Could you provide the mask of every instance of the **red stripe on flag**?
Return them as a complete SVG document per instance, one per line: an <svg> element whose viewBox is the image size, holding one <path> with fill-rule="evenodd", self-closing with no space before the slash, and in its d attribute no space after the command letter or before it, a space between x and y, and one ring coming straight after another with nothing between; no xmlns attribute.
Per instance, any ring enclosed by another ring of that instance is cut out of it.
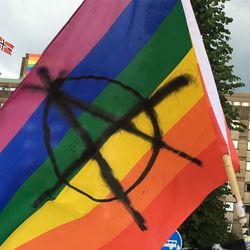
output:
<svg viewBox="0 0 250 250"><path fill-rule="evenodd" d="M148 218L147 223L149 230L145 232L140 232L135 224L130 224L117 238L113 240L104 247L99 249L106 250L115 249L124 250L130 249L159 250L172 234L190 214L195 209L196 209L211 191L225 182L227 178L221 156L218 150L218 145L215 140L199 157L204 163L214 167L208 168L204 166L202 170L196 168L190 164L183 169L176 177L151 203L144 212L143 217Z"/></svg>
<svg viewBox="0 0 250 250"><path fill-rule="evenodd" d="M222 164L221 156L225 153L220 151L220 144L217 140L216 135L210 116L207 111L207 102L204 98L172 128L164 138L170 144L189 152L203 161L204 167L200 168L177 156L167 151L162 150L152 170L142 183L130 194L134 207L140 211L144 211L153 202L158 199L159 193L164 192L169 193L173 192L171 181L177 184L176 180L184 183L178 183L178 189L185 190L186 186L196 181L197 176L202 179L203 185L206 180L206 184L195 190L191 187L193 194L198 193L197 197L191 199L187 207L183 213L170 219L171 223L170 225L167 218L164 220L165 226L170 228L169 231L163 230L159 236L155 235L157 239L156 245L159 250L159 245L165 240L173 228L177 227L182 219L187 217L199 204L211 190L224 182L226 178L224 168L216 163ZM63 249L98 249L106 244L114 238L118 236L121 231L127 232L126 227L132 228L132 232L137 231L137 237L146 239L153 231L155 233L162 226L160 221L157 227L157 218L151 217L153 213L157 213L157 210L144 213L149 229L147 233L142 233L132 221L131 217L119 202L113 202L109 203L101 204L85 216L81 218L58 227L40 236L17 249L44 249L44 245L50 245L51 247ZM122 184L127 187L133 182L145 166L151 152L148 152L123 181ZM164 195L159 199L163 203L167 203L168 200L174 200L178 198ZM183 171L189 171L185 177L173 177ZM186 196L193 195L185 192L177 199L183 200L183 194ZM109 248L112 249L135 249L133 248L126 248L126 243L124 248ZM159 203L156 205L165 209L165 205ZM192 141L196 141L195 145L189 146ZM172 191L168 191L169 184ZM180 195L179 190L176 194ZM200 186L200 180L197 180ZM130 241L134 242L131 238Z"/></svg>
<svg viewBox="0 0 250 250"><path fill-rule="evenodd" d="M12 51L10 50L8 49L10 48L4 47L3 50L4 52L10 55L12 54Z"/></svg>
<svg viewBox="0 0 250 250"><path fill-rule="evenodd" d="M120 210L120 216L123 217L123 207L116 203L102 204L81 219L74 221L42 235L16 249L23 250L43 250L46 246L50 246L50 249L56 249L65 250L72 249L77 250L85 249L92 250L101 249L105 250L116 249L123 250L132 249L138 249L159 250L160 248L172 233L182 222L202 201L213 189L221 185L226 179L226 177L221 156L218 152L218 145L215 140L203 153L197 156L207 164L212 164L214 168L207 168L199 169L192 164L188 164L164 189L150 204L143 213L147 221L148 231L144 232L140 231L135 223L129 223L129 226L124 230L114 239L112 239L112 229L108 227L104 227L102 223L98 223L98 216L100 219L106 214L110 218L110 213L109 206L116 207L116 211ZM105 242L107 235L111 240L105 247L101 248L100 242ZM124 218L120 218L121 224L126 219L130 220L129 215ZM110 226L117 221L110 220ZM84 226L83 220L88 223ZM88 224L90 227L84 227ZM217 164L219 159L220 165ZM99 211L102 206L102 211Z"/></svg>
<svg viewBox="0 0 250 250"><path fill-rule="evenodd" d="M11 49L15 48L13 47L15 46L10 43L6 41L5 40L5 44Z"/></svg>

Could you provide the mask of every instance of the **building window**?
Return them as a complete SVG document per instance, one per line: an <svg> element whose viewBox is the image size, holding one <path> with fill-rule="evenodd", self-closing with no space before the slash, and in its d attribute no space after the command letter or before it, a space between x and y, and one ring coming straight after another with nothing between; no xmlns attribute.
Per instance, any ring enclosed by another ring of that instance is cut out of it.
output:
<svg viewBox="0 0 250 250"><path fill-rule="evenodd" d="M231 187L229 183L229 181L228 181L225 183L227 188L231 191Z"/></svg>
<svg viewBox="0 0 250 250"><path fill-rule="evenodd" d="M15 91L16 88L11 87L8 87L4 88L4 91Z"/></svg>
<svg viewBox="0 0 250 250"><path fill-rule="evenodd" d="M233 212L234 210L234 202L226 202L226 211L229 212Z"/></svg>
<svg viewBox="0 0 250 250"><path fill-rule="evenodd" d="M249 106L249 103L247 102L242 102L242 106Z"/></svg>
<svg viewBox="0 0 250 250"><path fill-rule="evenodd" d="M232 140L234 145L235 149L238 149L238 141L236 140ZM250 147L250 144L249 145Z"/></svg>
<svg viewBox="0 0 250 250"><path fill-rule="evenodd" d="M245 211L247 214L250 214L250 204L246 204L248 205L245 204Z"/></svg>
<svg viewBox="0 0 250 250"><path fill-rule="evenodd" d="M240 106L240 102L233 102L233 105L236 106Z"/></svg>
<svg viewBox="0 0 250 250"><path fill-rule="evenodd" d="M247 150L250 150L250 141L248 141L247 148Z"/></svg>
<svg viewBox="0 0 250 250"><path fill-rule="evenodd" d="M250 162L248 160L246 163L246 170L249 171L250 171Z"/></svg>
<svg viewBox="0 0 250 250"><path fill-rule="evenodd" d="M250 192L250 183L245 183L245 192Z"/></svg>
<svg viewBox="0 0 250 250"><path fill-rule="evenodd" d="M232 232L233 224L231 223L228 224L227 232L231 233Z"/></svg>
<svg viewBox="0 0 250 250"><path fill-rule="evenodd" d="M232 124L231 125L234 131L235 130L240 127L239 126L240 121L238 120L232 120Z"/></svg>

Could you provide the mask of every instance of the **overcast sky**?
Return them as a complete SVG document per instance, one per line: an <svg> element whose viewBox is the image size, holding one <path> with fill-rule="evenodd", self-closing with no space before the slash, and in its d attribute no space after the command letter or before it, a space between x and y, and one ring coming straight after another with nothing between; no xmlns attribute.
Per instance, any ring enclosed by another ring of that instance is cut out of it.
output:
<svg viewBox="0 0 250 250"><path fill-rule="evenodd" d="M15 45L12 56L0 52L0 67L1 77L18 78L20 73L21 58L27 53L41 53L70 17L79 6L83 0L8 0L2 1L0 11L0 36ZM231 38L230 45L234 48L232 64L235 66L235 74L241 77L243 82L247 83L246 87L239 90L241 92L250 92L250 51L249 47L250 35L250 0L230 0L226 5L226 11L228 16L233 17L234 21L229 27L231 34Z"/></svg>
<svg viewBox="0 0 250 250"><path fill-rule="evenodd" d="M0 36L15 46L11 57L5 53L0 52L0 67L1 77L19 78L22 58L27 53L41 54L50 42L80 5L84 0L5 0L7 1L1 0L0 15Z"/></svg>
<svg viewBox="0 0 250 250"><path fill-rule="evenodd" d="M232 60L231 64L235 66L234 71L235 75L239 76L246 85L244 88L237 90L237 92L250 92L250 45L249 47L250 39L250 0L230 0L226 5L226 11L227 15L233 18L233 22L228 27L231 32L231 37L230 44L233 49Z"/></svg>

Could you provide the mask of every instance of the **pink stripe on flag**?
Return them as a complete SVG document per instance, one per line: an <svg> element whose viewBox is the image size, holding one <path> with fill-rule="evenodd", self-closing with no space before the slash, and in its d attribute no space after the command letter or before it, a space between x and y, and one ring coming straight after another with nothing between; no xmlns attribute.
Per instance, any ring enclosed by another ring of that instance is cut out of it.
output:
<svg viewBox="0 0 250 250"><path fill-rule="evenodd" d="M131 0L108 1L86 0L79 8L68 22L53 40L47 48L34 68L26 78L22 82L14 93L0 111L0 119L1 123L0 136L0 153L17 133L44 99L46 95L36 92L31 92L24 89L25 86L29 83L36 83L37 85L41 85L41 81L36 74L36 68L40 66L44 66L48 67L53 77L56 77L61 70L66 70L67 73L71 72L80 61L91 51L104 35L119 16L123 10L127 7ZM107 17L106 13L110 13ZM92 23L88 21L92 19ZM63 42L67 40L67 43Z"/></svg>

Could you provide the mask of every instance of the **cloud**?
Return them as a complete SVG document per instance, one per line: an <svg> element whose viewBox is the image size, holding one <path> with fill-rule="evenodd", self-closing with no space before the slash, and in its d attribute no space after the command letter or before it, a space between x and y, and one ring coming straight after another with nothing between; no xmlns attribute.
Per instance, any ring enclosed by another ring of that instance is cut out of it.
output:
<svg viewBox="0 0 250 250"><path fill-rule="evenodd" d="M75 11L84 0L45 0L41 1L27 0L9 0L4 2L1 4L0 15L0 35L15 46L12 57L1 53L0 54L0 72L2 73L1 77L11 77L18 78L19 74L22 57L27 53L42 53L43 51L54 37L60 30Z"/></svg>
<svg viewBox="0 0 250 250"><path fill-rule="evenodd" d="M232 0L226 3L226 12L228 16L233 18L233 22L228 27L231 32L231 36L230 44L234 51L233 51L231 64L234 65L234 73L242 79L242 82L246 83L246 87L241 89L237 90L237 92L250 92L250 72L249 67L250 51L249 47L250 35L250 18L249 20L250 12L250 1L240 0Z"/></svg>

